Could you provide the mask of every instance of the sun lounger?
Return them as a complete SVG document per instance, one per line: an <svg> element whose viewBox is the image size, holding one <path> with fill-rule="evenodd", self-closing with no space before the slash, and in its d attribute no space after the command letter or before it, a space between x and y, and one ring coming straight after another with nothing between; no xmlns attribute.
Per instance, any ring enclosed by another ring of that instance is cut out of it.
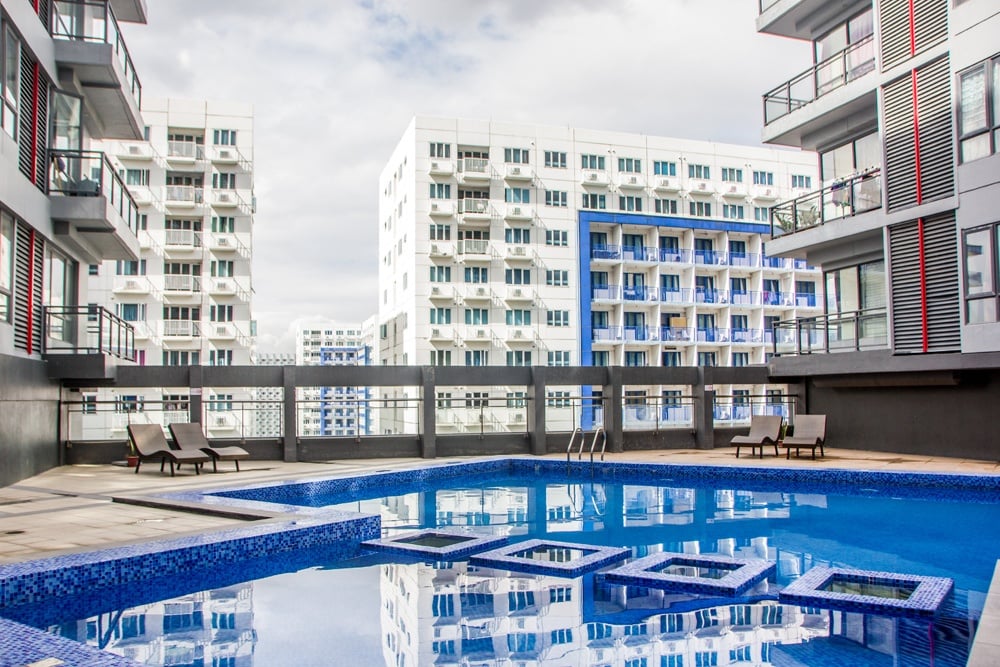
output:
<svg viewBox="0 0 1000 667"><path fill-rule="evenodd" d="M135 473L138 474L142 461L154 461L159 460L161 464L160 469L163 473L165 463L169 462L171 477L175 472L175 463L178 467L183 463L189 463L194 466L196 474L200 474L200 465L210 460L209 456L202 452L174 450L170 448L160 425L156 424L130 424L127 429L132 448L138 457Z"/></svg>
<svg viewBox="0 0 1000 667"><path fill-rule="evenodd" d="M763 450L765 446L773 446L777 457L782 421L782 416L758 415L752 415L751 420L750 434L746 436L735 436L730 443L737 446L736 457L739 457L741 447L750 447L752 454L760 449L759 457L763 458Z"/></svg>
<svg viewBox="0 0 1000 667"><path fill-rule="evenodd" d="M217 472L217 462L221 460L231 460L235 462L236 470L239 471L239 460L249 458L250 454L243 448L236 446L214 447L207 441L200 423L171 423L168 427L176 444L181 451L199 451L210 456L213 464L213 472Z"/></svg>
<svg viewBox="0 0 1000 667"><path fill-rule="evenodd" d="M821 456L825 456L824 448L825 440L826 415L807 415L803 414L795 416L793 436L785 436L782 444L786 449L786 459L790 458L791 449L795 449L798 457L800 453L800 449L804 448L811 449L813 459L816 458L816 448L819 447Z"/></svg>

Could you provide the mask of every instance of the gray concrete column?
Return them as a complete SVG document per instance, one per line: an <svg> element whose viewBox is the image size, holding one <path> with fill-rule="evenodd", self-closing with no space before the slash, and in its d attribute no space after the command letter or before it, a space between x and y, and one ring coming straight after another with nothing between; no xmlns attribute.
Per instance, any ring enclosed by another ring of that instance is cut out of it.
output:
<svg viewBox="0 0 1000 667"><path fill-rule="evenodd" d="M434 366L425 366L420 369L422 382L420 394L421 398L418 420L418 431L421 443L421 454L423 458L431 459L436 457L436 375Z"/></svg>
<svg viewBox="0 0 1000 667"><path fill-rule="evenodd" d="M203 395L204 389L203 374L203 370L201 366L188 366L189 390L189 396L188 421L194 423L202 423L204 396Z"/></svg>
<svg viewBox="0 0 1000 667"><path fill-rule="evenodd" d="M623 383L621 367L612 366L608 368L606 383L603 388L604 412L604 428L608 439L607 446L607 451L611 453L621 453L623 449Z"/></svg>
<svg viewBox="0 0 1000 667"><path fill-rule="evenodd" d="M707 381L705 367L698 367L698 383L692 387L693 411L696 448L701 449L714 449L714 420L713 411L715 394L714 385L706 385Z"/></svg>
<svg viewBox="0 0 1000 667"><path fill-rule="evenodd" d="M531 368L531 384L528 389L529 404L527 406L527 426L531 444L531 454L540 456L546 454L547 449L546 430L546 396L547 390L546 367L536 366Z"/></svg>
<svg viewBox="0 0 1000 667"><path fill-rule="evenodd" d="M296 387L296 366L283 366L283 373L283 461L288 462L294 462L298 460L297 443L298 443L297 424Z"/></svg>

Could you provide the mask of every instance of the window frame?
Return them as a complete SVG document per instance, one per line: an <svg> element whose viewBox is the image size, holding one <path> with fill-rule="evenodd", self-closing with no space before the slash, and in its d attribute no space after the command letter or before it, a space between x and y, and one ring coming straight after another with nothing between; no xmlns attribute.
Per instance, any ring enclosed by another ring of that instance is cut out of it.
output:
<svg viewBox="0 0 1000 667"><path fill-rule="evenodd" d="M963 320L966 325L993 324L1000 322L1000 269L1000 257L998 253L1000 249L1000 222L994 222L988 224L962 230L962 247L961 245L963 316ZM968 237L973 233L987 232L989 236L989 248L990 256L988 265L991 271L989 290L974 294L969 293ZM976 321L971 321L969 315L971 302L993 300L993 306L994 320L984 319Z"/></svg>
<svg viewBox="0 0 1000 667"><path fill-rule="evenodd" d="M1000 97L1000 92L996 88L996 83L1000 78L1000 54L996 54L956 74L956 94L957 104L955 104L958 157L960 165L997 154L1000 147ZM962 95L962 82L964 77L974 74L979 69L984 76L983 99L985 122L984 126L968 131L962 126L964 101ZM963 144L985 135L987 140L987 154L967 160L963 154Z"/></svg>

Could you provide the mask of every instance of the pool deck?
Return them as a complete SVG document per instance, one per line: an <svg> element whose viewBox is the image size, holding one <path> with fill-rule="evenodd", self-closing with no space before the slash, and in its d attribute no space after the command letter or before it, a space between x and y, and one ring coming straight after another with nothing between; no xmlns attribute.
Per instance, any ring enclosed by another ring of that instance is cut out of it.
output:
<svg viewBox="0 0 1000 667"><path fill-rule="evenodd" d="M197 475L186 469L172 478L150 463L135 475L133 469L112 465L64 466L0 489L0 565L167 538L194 535L246 524L241 518L114 502L114 498L232 486L240 486L302 479L361 475L373 472L477 460L468 458L415 459L374 459L333 461L325 463L287 463L272 461L246 461L238 473L227 463L220 466L220 472ZM709 450L660 450L607 455L606 461L690 465L710 465L988 475L1000 475L1000 462L834 449L823 459L744 456L737 460L731 448ZM998 563L969 665L1000 665L1000 567ZM551 455L545 458L564 459L566 455Z"/></svg>

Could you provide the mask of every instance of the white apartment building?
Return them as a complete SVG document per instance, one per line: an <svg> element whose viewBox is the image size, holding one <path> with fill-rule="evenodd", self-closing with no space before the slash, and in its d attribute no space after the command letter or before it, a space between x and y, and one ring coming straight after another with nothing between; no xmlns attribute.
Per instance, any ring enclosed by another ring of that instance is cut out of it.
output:
<svg viewBox="0 0 1000 667"><path fill-rule="evenodd" d="M772 326L779 321L823 312L823 287L818 271L799 260L765 257L762 247L770 232L770 207L778 201L808 191L817 181L817 161L813 153L593 130L418 116L410 123L381 174L379 188L379 359L384 365L635 366L749 365L764 363L772 347ZM769 387L716 387L717 395L763 396ZM518 429L503 408L490 419L497 431ZM676 397L676 388L651 387L641 390L646 397ZM444 418L437 423L462 430L468 425Z"/></svg>
<svg viewBox="0 0 1000 667"><path fill-rule="evenodd" d="M371 435L374 431L375 411L370 401L371 391L366 387L306 387L298 389L298 435L306 437ZM362 323L344 323L331 320L319 319L299 324L296 331L296 348L294 364L299 365L373 365L373 320Z"/></svg>
<svg viewBox="0 0 1000 667"><path fill-rule="evenodd" d="M138 259L90 264L88 274L88 299L109 309L135 328L137 364L173 366L204 365L251 365L254 355L255 324L252 318L252 265L254 212L253 111L250 105L236 103L144 98L142 107L145 141L118 141L105 144L118 172L138 206L137 232L140 250ZM241 401L251 397L245 392L204 388L206 415L202 418L210 437L241 437L254 426ZM189 389L163 388L160 393L126 397L125 402L146 414L141 420L188 421ZM137 418L135 414L117 415L112 434Z"/></svg>

